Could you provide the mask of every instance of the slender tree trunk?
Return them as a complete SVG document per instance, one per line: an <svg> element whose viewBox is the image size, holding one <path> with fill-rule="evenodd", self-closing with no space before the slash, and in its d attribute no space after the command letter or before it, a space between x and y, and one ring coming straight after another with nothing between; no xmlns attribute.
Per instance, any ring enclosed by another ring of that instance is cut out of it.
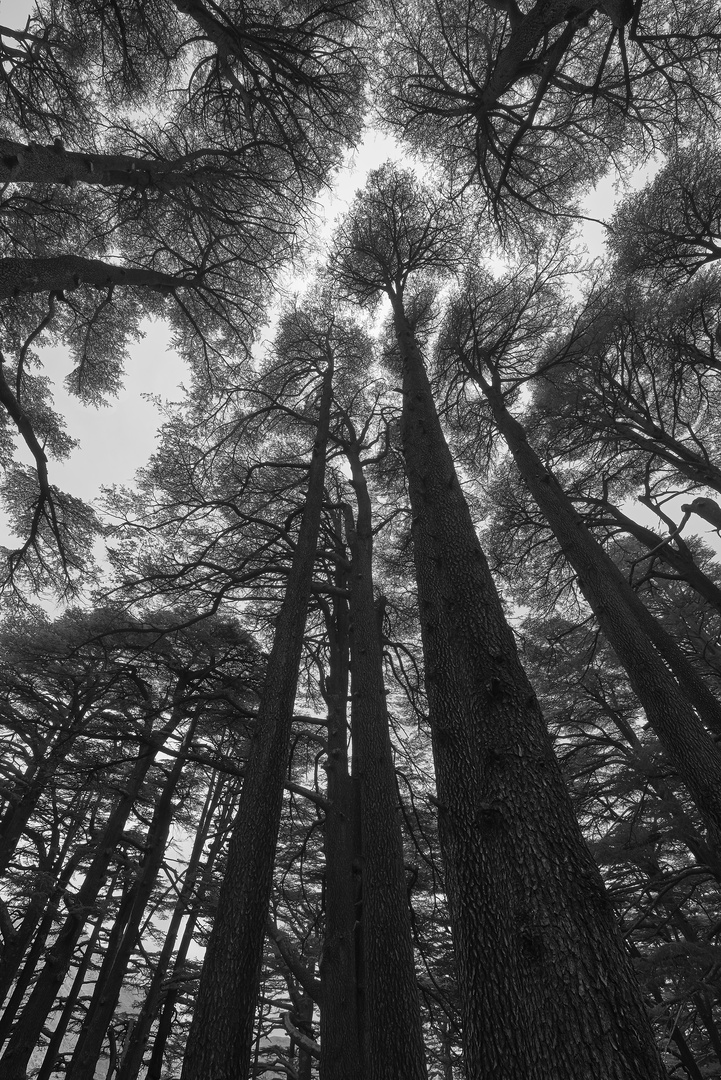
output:
<svg viewBox="0 0 721 1080"><path fill-rule="evenodd" d="M619 939L600 875L583 841L535 695L520 664L515 644L472 522L436 412L422 358L399 298L392 296L396 334L403 366L402 436L413 519L413 546L438 794L439 830L459 975L468 1080L661 1080L665 1075L627 956Z"/></svg>
<svg viewBox="0 0 721 1080"><path fill-rule="evenodd" d="M0 1025L0 1045L5 1041L12 1021L36 969L38 960L57 921L57 913L65 891L81 859L81 853L76 851L63 865L67 851L70 847L76 834L76 828L68 830L62 850L58 857L54 871L58 876L57 885L47 899L40 892L31 898L20 925L5 945L0 963L0 1002L4 1000L17 975L18 982L10 1000L4 1009ZM35 932L35 937L22 972L18 977L19 968Z"/></svg>
<svg viewBox="0 0 721 1080"><path fill-rule="evenodd" d="M157 752L179 722L175 714L158 735L153 752L143 749L132 770L122 794L111 813L81 886L74 900L72 909L60 929L0 1063L0 1073L4 1080L26 1080L26 1070L28 1062L39 1041L40 1034L70 966L80 935L104 882L109 865L130 813Z"/></svg>
<svg viewBox="0 0 721 1080"><path fill-rule="evenodd" d="M84 947L82 959L78 965L72 984L55 1027L51 1036L36 1080L49 1080L53 1074L59 1053L69 1024L81 993L92 958L95 953L103 922L102 913L96 921L88 941ZM106 893L105 908L110 906L119 874L119 868L111 880Z"/></svg>
<svg viewBox="0 0 721 1080"><path fill-rule="evenodd" d="M229 850L228 863L204 963L196 1005L183 1063L182 1080L245 1080L250 1066L256 1000L260 978L265 927L271 896L273 870L282 806L283 788L290 752L290 736L307 609L310 595L324 492L325 460L331 402L332 364L329 359L323 384L318 427L311 462L305 507L268 665L266 678Z"/></svg>
<svg viewBox="0 0 721 1080"><path fill-rule="evenodd" d="M357 752L361 805L361 823L366 1027L363 1066L368 1080L426 1080L426 1069L410 916L405 879L398 792L394 768L384 684L382 647L373 594L371 502L356 447L346 447L357 503L356 521L350 513L347 531L352 560L350 597L352 733Z"/></svg>
<svg viewBox="0 0 721 1080"><path fill-rule="evenodd" d="M688 583L704 600L721 613L721 588L698 567L687 545L678 537L676 541L680 547L674 547L671 542L661 540L656 533L625 515L618 507L607 503L606 507L611 515L625 530L650 549L655 549L654 557L672 567L680 579Z"/></svg>
<svg viewBox="0 0 721 1080"><path fill-rule="evenodd" d="M175 905L173 912L142 1008L127 1038L122 1061L115 1080L136 1080L142 1064L142 1059L152 1025L157 1017L161 1002L162 985L166 977L181 924L186 914L197 879L204 846L207 840L213 816L219 804L223 791L228 785L227 777L216 773L209 786L198 829L193 843L180 894Z"/></svg>
<svg viewBox="0 0 721 1080"><path fill-rule="evenodd" d="M674 660L672 640L664 641L665 632L645 607L613 562L591 534L556 479L545 467L528 442L522 427L507 411L500 392L486 383L483 387L491 405L495 421L507 443L522 477L554 533L566 558L577 573L579 586L623 667L654 731L660 740L673 766L678 772L712 833L721 830L721 752L694 712L692 706L708 721L714 721L704 695L699 695ZM704 684L704 692L709 696L716 711L721 712L721 707ZM675 681L667 663L680 680Z"/></svg>
<svg viewBox="0 0 721 1080"><path fill-rule="evenodd" d="M22 796L15 803L10 805L3 817L2 827L0 831L0 876L4 875L13 858L18 843L35 809L40 798L46 790L48 782L68 754L73 745L77 731L70 734L62 732L51 746L44 746L39 760L33 763L23 779Z"/></svg>
<svg viewBox="0 0 721 1080"><path fill-rule="evenodd" d="M145 1080L161 1080L165 1047L175 1022L176 1006L182 992L187 992L185 970L188 953L194 940L196 927L201 914L202 904L210 887L214 885L216 873L215 867L229 830L237 797L233 790L231 796L223 806L212 843L200 875L200 880L181 939L165 993Z"/></svg>
<svg viewBox="0 0 721 1080"><path fill-rule="evenodd" d="M355 919L355 893L353 873L354 847L354 799L348 765L348 739L347 708L349 665L348 603L345 597L334 597L332 617L326 619L329 642L329 670L325 685L325 696L328 707L327 778L327 795L330 804L326 812L324 831L325 863L325 932L319 970L322 988L320 1002L320 1080L362 1080L362 1067L358 1020L354 927ZM346 584L346 574L340 572L335 582L342 587Z"/></svg>
<svg viewBox="0 0 721 1080"><path fill-rule="evenodd" d="M138 940L143 917L162 864L173 819L173 799L185 765L183 753L191 744L196 724L195 718L190 723L182 745L157 801L145 841L145 853L136 879L130 889L125 903L127 914L116 922L120 928L125 923L114 949L108 946L96 982L92 998L75 1047L69 1071L74 1080L94 1080L96 1065L99 1058L108 1028L114 1014L132 954Z"/></svg>

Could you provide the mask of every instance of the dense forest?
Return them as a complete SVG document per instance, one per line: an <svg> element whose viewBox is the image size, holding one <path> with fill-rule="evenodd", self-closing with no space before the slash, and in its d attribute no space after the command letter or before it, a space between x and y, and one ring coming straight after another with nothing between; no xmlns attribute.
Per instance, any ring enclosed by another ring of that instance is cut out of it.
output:
<svg viewBox="0 0 721 1080"><path fill-rule="evenodd" d="M0 1073L2 1080L700 1080L721 1075L721 434L721 7L695 0L39 0L27 21L0 16L0 493L11 540L0 559ZM164 326L186 372L181 400L164 404L156 451L131 484L106 488L93 506L57 486L54 470L79 441L52 397L66 358L66 389L88 405L113 407L127 358L151 323ZM367 132L380 132L398 151L336 209ZM589 253L583 238L588 218L603 226L603 250ZM600 224L599 183L616 183L616 203Z"/></svg>

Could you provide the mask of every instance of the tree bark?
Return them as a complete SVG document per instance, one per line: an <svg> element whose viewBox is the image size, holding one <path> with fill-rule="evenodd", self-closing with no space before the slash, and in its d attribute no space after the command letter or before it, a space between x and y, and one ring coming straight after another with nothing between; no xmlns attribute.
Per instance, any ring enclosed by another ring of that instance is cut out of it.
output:
<svg viewBox="0 0 721 1080"><path fill-rule="evenodd" d="M318 426L310 468L305 507L268 665L265 683L229 850L227 868L206 953L195 1010L184 1057L181 1080L245 1080L250 1066L254 1017L261 970L265 925L271 897L274 860L282 808L283 786L287 771L294 702L324 494L325 460L331 401L332 363L329 357L323 384Z"/></svg>
<svg viewBox="0 0 721 1080"><path fill-rule="evenodd" d="M223 175L222 165L212 169L198 160L204 155L202 151L182 159L169 161L121 154L102 154L66 150L59 139L53 145L25 144L0 137L0 183L30 184L34 183L71 186L78 182L105 187L124 187L141 191L150 188L170 190L185 186L190 187L200 179ZM227 161L227 157L219 156L219 162ZM209 158L213 151L206 151Z"/></svg>
<svg viewBox="0 0 721 1080"><path fill-rule="evenodd" d="M523 670L446 444L421 356L398 295L391 297L403 373L402 438L413 518L413 547L438 793L439 831L459 975L468 1080L599 1080L661 1080L665 1075L630 965L615 928L612 912L598 871L582 839L535 694Z"/></svg>
<svg viewBox="0 0 721 1080"><path fill-rule="evenodd" d="M168 274L146 268L116 266L98 259L69 254L55 256L30 258L0 258L0 299L25 294L48 292L71 291L84 284L99 288L110 286L130 286L146 288L166 295L178 288L197 286L197 279Z"/></svg>
<svg viewBox="0 0 721 1080"><path fill-rule="evenodd" d="M398 797L384 685L382 645L374 601L372 559L373 541L371 503L357 447L345 446L358 508L355 523L350 513L347 535L352 560L350 596L352 733L357 752L361 809L361 855L363 903L363 967L365 975L365 1011L364 1074L371 1080L426 1080L426 1069L410 915L405 879L403 849Z"/></svg>
<svg viewBox="0 0 721 1080"><path fill-rule="evenodd" d="M692 709L712 724L716 714L707 707L706 694L711 697L716 712L721 708L707 687L701 696L691 679L685 676L685 669L674 662L673 643L668 637L589 530L554 476L549 472L529 444L522 426L507 411L500 392L486 384L482 387L490 403L496 423L510 449L520 473L554 533L567 560L577 573L579 586L624 669L652 727L706 822L717 848L721 826L721 752ZM667 663L680 680L677 684Z"/></svg>
<svg viewBox="0 0 721 1080"><path fill-rule="evenodd" d="M325 865L325 931L319 969L321 981L320 1014L320 1080L362 1080L362 1064L356 984L354 856L354 798L348 766L348 735L347 712L349 669L349 632L348 601L344 596L334 596L332 613L326 619L329 647L329 671L325 682L324 693L328 708L327 774L327 794L330 805L326 813L324 828ZM339 572L336 582L341 588L345 583L345 573Z"/></svg>

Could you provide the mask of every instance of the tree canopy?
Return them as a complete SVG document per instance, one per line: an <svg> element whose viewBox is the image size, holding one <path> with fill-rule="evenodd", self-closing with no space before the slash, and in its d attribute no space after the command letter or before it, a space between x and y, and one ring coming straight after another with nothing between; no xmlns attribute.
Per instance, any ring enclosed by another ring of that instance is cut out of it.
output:
<svg viewBox="0 0 721 1080"><path fill-rule="evenodd" d="M0 486L10 534L0 578L0 1072L8 1080L578 1080L707 1080L721 1071L721 569L721 464L717 422L721 360L719 125L721 16L714 6L664 0L467 0L292 0L38 0L24 26L0 26ZM134 478L88 502L56 485L54 467L83 441L55 403L52 386L65 362L67 391L88 407L110 406L151 319L163 326L187 373L178 401L162 403L155 451ZM395 140L392 159L368 169L360 150L377 131ZM604 247L586 249L586 219L603 220ZM599 207L601 183L616 185L613 205Z"/></svg>

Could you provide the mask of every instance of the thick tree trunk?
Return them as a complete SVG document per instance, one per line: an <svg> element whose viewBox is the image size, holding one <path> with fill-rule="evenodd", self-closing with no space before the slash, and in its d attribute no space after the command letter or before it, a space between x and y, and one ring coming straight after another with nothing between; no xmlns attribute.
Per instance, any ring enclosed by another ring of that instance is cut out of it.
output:
<svg viewBox="0 0 721 1080"><path fill-rule="evenodd" d="M0 258L0 299L25 294L48 292L71 291L84 284L99 288L110 286L136 286L167 294L178 288L197 286L197 279L166 274L152 269L119 266L96 259L68 253L51 257L19 258L14 257Z"/></svg>
<svg viewBox="0 0 721 1080"><path fill-rule="evenodd" d="M705 696L710 696L716 712L721 708L706 686L702 695L674 656L675 643L669 638L589 531L554 476L547 470L527 440L522 426L508 413L500 391L484 386L495 420L510 449L520 473L554 533L567 560L577 573L579 586L624 669L652 727L713 834L721 828L721 752L692 709L692 705L709 724L715 719ZM677 684L667 663L679 679Z"/></svg>
<svg viewBox="0 0 721 1080"><path fill-rule="evenodd" d="M156 754L144 749L132 770L122 794L110 815L82 884L75 897L72 910L63 923L53 944L0 1063L0 1073L4 1080L26 1080L26 1070L29 1059L36 1047L43 1027L71 964L77 943L105 879L108 868L132 808ZM174 716L157 736L154 748L156 753L178 723L178 719Z"/></svg>
<svg viewBox="0 0 721 1080"><path fill-rule="evenodd" d="M618 937L600 875L581 837L536 697L522 667L445 442L420 353L398 297L393 299L395 327L403 368L402 438L413 518L413 544L439 805L439 830L459 975L467 1072L470 1080L661 1080L665 1075L627 956Z"/></svg>
<svg viewBox="0 0 721 1080"><path fill-rule="evenodd" d="M321 982L320 1015L320 1080L362 1080L361 1048L359 1035L354 926L355 922L355 892L353 874L354 848L354 798L348 766L348 740L347 707L349 668L348 652L349 648L348 605L346 597L334 597L332 616L327 617L330 660L324 691L328 708L327 777L327 795L330 804L326 812L324 831L325 863L325 932L319 970ZM345 585L345 574L339 573L336 583Z"/></svg>
<svg viewBox="0 0 721 1080"><path fill-rule="evenodd" d="M356 750L361 807L361 823L365 996L364 1076L371 1080L423 1080L427 1077L420 1013L420 1002L415 972L413 940L405 879L399 803L390 737L383 671L382 646L373 593L371 504L357 448L346 447L357 504L355 524L350 513L347 531L352 560L350 597L352 734Z"/></svg>
<svg viewBox="0 0 721 1080"><path fill-rule="evenodd" d="M250 1066L253 1027L262 960L265 926L271 895L274 862L290 748L290 735L307 609L309 601L324 492L325 460L331 402L332 366L329 362L324 379L317 434L313 450L304 512L268 664L265 683L228 855L227 868L208 945L182 1071L182 1080L245 1080Z"/></svg>
<svg viewBox="0 0 721 1080"><path fill-rule="evenodd" d="M118 154L101 154L66 150L59 140L53 145L25 144L0 137L0 183L31 184L35 183L72 186L78 182L93 185L130 188L141 191L150 188L170 190L183 186L191 187L197 179L212 179L213 175L222 175L222 168L213 169L196 162L199 155L190 156L187 160L169 161Z"/></svg>

